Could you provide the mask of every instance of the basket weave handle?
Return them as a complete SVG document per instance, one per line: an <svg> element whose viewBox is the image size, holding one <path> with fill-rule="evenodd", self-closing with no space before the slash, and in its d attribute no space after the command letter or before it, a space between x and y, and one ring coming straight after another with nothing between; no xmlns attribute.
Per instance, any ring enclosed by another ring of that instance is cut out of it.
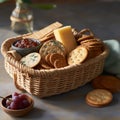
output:
<svg viewBox="0 0 120 120"><path fill-rule="evenodd" d="M15 72L13 77L15 78L13 78L15 87L20 90L23 91L25 91L22 87L18 85L17 80L17 74Z"/></svg>

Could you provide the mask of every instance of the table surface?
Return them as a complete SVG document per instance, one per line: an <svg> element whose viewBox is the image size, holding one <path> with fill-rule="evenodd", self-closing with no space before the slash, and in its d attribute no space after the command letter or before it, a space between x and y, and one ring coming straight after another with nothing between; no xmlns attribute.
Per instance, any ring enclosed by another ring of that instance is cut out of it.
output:
<svg viewBox="0 0 120 120"><path fill-rule="evenodd" d="M70 4L59 5L58 4L56 9L52 10L44 11L46 10L33 9L34 17L34 26L35 30L38 30L56 21L58 21L64 24L65 25L70 25L80 30L84 28L90 28L96 35L97 36L104 40L109 39L115 39L120 40L120 2L95 2L93 3L86 3L70 5ZM15 118L10 116L5 113L0 109L0 120L7 120L5 119L14 120L34 120L69 120L107 120L105 119L114 120L120 120L120 93L114 94L114 98L112 103L108 106L101 108L95 108L88 106L85 102L85 95L93 88L88 84L84 86L70 92L42 99L40 99L34 96L32 96L35 102L34 107L34 109L27 115L21 118ZM10 24L9 17L14 7L13 5L9 5L9 7L4 5L2 6L1 4L0 9L0 46L4 40L10 37L16 36L17 34L10 30ZM10 77L6 72L4 68L4 59L2 55L0 53L0 89L1 93L0 94L1 96L5 96L15 91L19 92L15 87L13 83L13 81Z"/></svg>

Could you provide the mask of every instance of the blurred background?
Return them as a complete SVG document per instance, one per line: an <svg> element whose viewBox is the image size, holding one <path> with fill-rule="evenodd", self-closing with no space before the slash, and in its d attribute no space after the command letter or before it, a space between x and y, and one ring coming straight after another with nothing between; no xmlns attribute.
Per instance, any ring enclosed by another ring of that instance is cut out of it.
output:
<svg viewBox="0 0 120 120"><path fill-rule="evenodd" d="M33 3L52 3L56 4L57 7L53 9L49 10L45 10L36 8L32 8L33 13L34 17L34 31L39 30L48 25L56 21L63 23L63 25L70 25L75 28L79 30L83 29L84 28L89 28L99 37L104 40L107 39L115 39L120 40L120 33L119 35L120 29L120 0L32 0ZM10 16L12 11L15 7L15 0L10 0L2 4L0 4L0 28L1 35L4 36L3 39L15 35L11 30L10 27ZM4 33L3 30L9 31L8 32L8 34Z"/></svg>

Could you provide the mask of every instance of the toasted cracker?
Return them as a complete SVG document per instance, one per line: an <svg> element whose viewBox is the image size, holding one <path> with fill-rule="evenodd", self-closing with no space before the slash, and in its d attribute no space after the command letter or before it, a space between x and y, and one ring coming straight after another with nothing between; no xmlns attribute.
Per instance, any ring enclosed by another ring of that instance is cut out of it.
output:
<svg viewBox="0 0 120 120"><path fill-rule="evenodd" d="M87 39L87 40L90 39L94 39L94 36L86 35L84 35L77 40L79 42L83 41Z"/></svg>
<svg viewBox="0 0 120 120"><path fill-rule="evenodd" d="M55 60L60 59L64 59L64 56L60 54L56 53L52 53L50 56L50 62L53 66L55 61Z"/></svg>
<svg viewBox="0 0 120 120"><path fill-rule="evenodd" d="M29 36L23 36L25 39L27 37L28 39L28 37L37 39L41 41L46 41L46 36L48 36L53 33L54 30L63 26L60 22L55 22L51 24L46 27L45 27L42 29L38 31L28 35ZM48 37L47 38L48 40Z"/></svg>
<svg viewBox="0 0 120 120"><path fill-rule="evenodd" d="M100 75L102 76L98 76L100 77L96 79L101 79L101 82L100 82L104 89L106 89L112 92L113 93L120 92L120 80L114 76L108 75Z"/></svg>
<svg viewBox="0 0 120 120"><path fill-rule="evenodd" d="M68 58L68 64L70 65L75 64L79 64L83 62L84 62L88 55L88 52L86 48L82 46L78 46L78 47L69 53Z"/></svg>
<svg viewBox="0 0 120 120"><path fill-rule="evenodd" d="M40 54L43 58L48 54L54 53L58 53L64 56L66 56L66 51L63 45L63 44L58 41L54 40L50 40L46 42L45 42L40 49L39 54L40 52Z"/></svg>
<svg viewBox="0 0 120 120"><path fill-rule="evenodd" d="M68 65L66 59L64 58L60 58L62 59L56 59L54 62L54 66L55 68L59 68L64 67Z"/></svg>
<svg viewBox="0 0 120 120"><path fill-rule="evenodd" d="M113 98L112 93L107 90L103 89L95 89L89 92L88 93L86 96L86 103L91 106L96 107L101 107L107 105L111 102Z"/></svg>
<svg viewBox="0 0 120 120"><path fill-rule="evenodd" d="M49 69L54 68L46 62L44 58L42 58L40 63L43 69Z"/></svg>
<svg viewBox="0 0 120 120"><path fill-rule="evenodd" d="M32 68L38 65L41 59L41 57L39 53L35 52L34 52L32 53L31 53L23 57L22 58L20 61L20 63L24 65Z"/></svg>

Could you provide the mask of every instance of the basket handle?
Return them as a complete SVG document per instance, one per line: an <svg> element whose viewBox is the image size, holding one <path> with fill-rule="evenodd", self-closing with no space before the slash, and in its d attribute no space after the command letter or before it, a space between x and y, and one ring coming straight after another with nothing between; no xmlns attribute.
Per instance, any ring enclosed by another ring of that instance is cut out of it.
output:
<svg viewBox="0 0 120 120"><path fill-rule="evenodd" d="M15 41L22 38L22 36L17 36L19 37L15 37L7 39L2 43L1 48L1 52L4 57L6 57L7 51L9 51L11 47L11 44Z"/></svg>
<svg viewBox="0 0 120 120"><path fill-rule="evenodd" d="M15 78L13 78L15 87L21 91L25 91L23 88L18 85L17 80L17 74L15 72L13 77Z"/></svg>

